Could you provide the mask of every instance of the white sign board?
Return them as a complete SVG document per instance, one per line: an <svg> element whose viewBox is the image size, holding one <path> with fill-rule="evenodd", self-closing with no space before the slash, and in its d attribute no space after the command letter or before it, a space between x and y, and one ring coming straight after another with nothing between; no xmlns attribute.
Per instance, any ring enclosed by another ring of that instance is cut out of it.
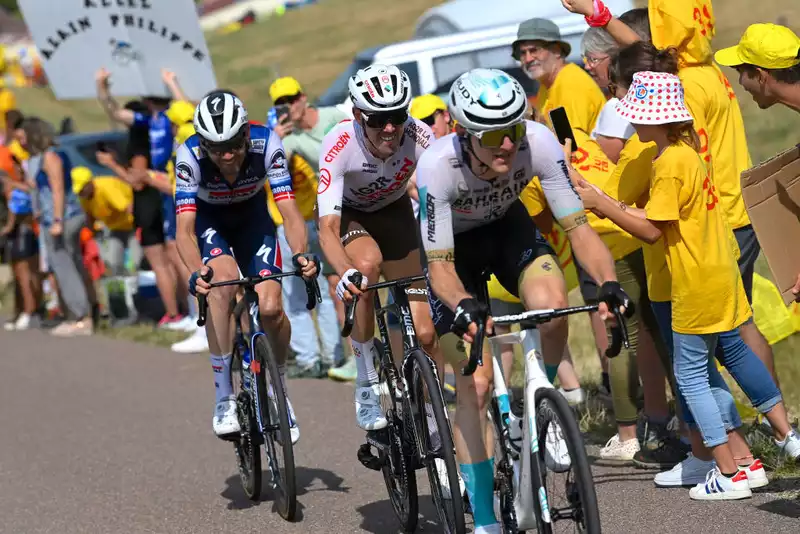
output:
<svg viewBox="0 0 800 534"><path fill-rule="evenodd" d="M193 0L19 0L19 7L37 46L49 83L58 99L75 99L94 98L96 94L95 74L102 66L111 71L111 93L118 96L171 96L161 77L162 67L174 71L182 88L189 98L197 100L217 86L211 60Z"/></svg>

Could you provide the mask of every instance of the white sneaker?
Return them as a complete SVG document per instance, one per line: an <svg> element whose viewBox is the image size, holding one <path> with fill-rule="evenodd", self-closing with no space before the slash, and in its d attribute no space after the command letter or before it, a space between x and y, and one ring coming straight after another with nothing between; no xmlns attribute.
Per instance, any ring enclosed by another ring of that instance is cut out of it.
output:
<svg viewBox="0 0 800 534"><path fill-rule="evenodd" d="M240 427L237 412L236 397L233 395L221 398L216 404L214 415L212 421L212 426L215 434L221 438L240 433Z"/></svg>
<svg viewBox="0 0 800 534"><path fill-rule="evenodd" d="M669 487L692 486L704 483L707 475L715 466L714 460L706 461L694 457L692 453L689 453L686 459L676 465L670 470L656 474L654 480L656 487Z"/></svg>
<svg viewBox="0 0 800 534"><path fill-rule="evenodd" d="M545 461L547 468L556 473L566 472L571 466L571 460L565 440L561 429L557 422L551 421L548 426L545 447Z"/></svg>
<svg viewBox="0 0 800 534"><path fill-rule="evenodd" d="M174 331L178 331L191 332L197 328L197 318L189 316L184 316L181 320L165 324L163 328Z"/></svg>
<svg viewBox="0 0 800 534"><path fill-rule="evenodd" d="M288 411L290 431L291 440L293 445L299 441L300 437L300 432L293 407L287 395L286 402Z"/></svg>
<svg viewBox="0 0 800 534"><path fill-rule="evenodd" d="M356 420L359 427L364 430L379 430L384 428L388 425L388 421L382 411L380 404L380 384L375 384L370 386L356 387L355 396Z"/></svg>
<svg viewBox="0 0 800 534"><path fill-rule="evenodd" d="M789 456L795 460L800 459L800 436L796 430L792 429L792 430L783 441L774 440L776 446Z"/></svg>
<svg viewBox="0 0 800 534"><path fill-rule="evenodd" d="M198 353L205 352L209 350L208 342L205 327L195 327L195 331L186 339L182 341L174 343L171 347L171 351L179 353Z"/></svg>
<svg viewBox="0 0 800 534"><path fill-rule="evenodd" d="M26 330L30 327L31 319L31 315L23 312L19 315L14 324L14 330Z"/></svg>
<svg viewBox="0 0 800 534"><path fill-rule="evenodd" d="M577 406L585 402L586 396L584 390L580 387L573 390L568 391L562 388L558 389L559 393L565 398L570 406Z"/></svg>
<svg viewBox="0 0 800 534"><path fill-rule="evenodd" d="M752 489L760 488L768 485L769 481L762 463L760 459L755 459L751 465L747 466L739 466L739 469L745 471L747 475L749 486Z"/></svg>
<svg viewBox="0 0 800 534"><path fill-rule="evenodd" d="M724 477L716 466L706 476L705 482L697 485L690 490L690 498L694 500L734 500L748 498L752 496L747 477L745 471L739 470L736 475L731 478Z"/></svg>
<svg viewBox="0 0 800 534"><path fill-rule="evenodd" d="M615 434L600 451L599 455L601 460L608 463L621 464L632 462L635 454L640 451L641 447L637 438L629 439L631 440L621 441L619 434Z"/></svg>

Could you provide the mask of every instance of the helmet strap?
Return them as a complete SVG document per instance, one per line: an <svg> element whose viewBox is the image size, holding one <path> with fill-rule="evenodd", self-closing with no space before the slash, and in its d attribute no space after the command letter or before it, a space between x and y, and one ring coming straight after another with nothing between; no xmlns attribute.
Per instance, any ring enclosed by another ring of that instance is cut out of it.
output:
<svg viewBox="0 0 800 534"><path fill-rule="evenodd" d="M462 152L466 157L466 162L471 170L480 178L484 176L489 171L491 171L491 167L480 159L474 152L470 138L472 137L469 133L465 133L465 135L459 137L462 147ZM479 166L479 172L475 172L472 167L472 158L476 161Z"/></svg>

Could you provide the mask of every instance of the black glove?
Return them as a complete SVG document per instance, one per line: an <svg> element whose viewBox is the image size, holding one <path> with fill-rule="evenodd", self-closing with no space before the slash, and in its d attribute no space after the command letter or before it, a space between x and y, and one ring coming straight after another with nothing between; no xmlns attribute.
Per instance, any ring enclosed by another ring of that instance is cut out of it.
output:
<svg viewBox="0 0 800 534"><path fill-rule="evenodd" d="M485 324L488 314L488 307L477 299L473 298L465 298L460 301L455 311L455 316L451 330L459 336L462 336L468 332L469 325L473 323L479 326Z"/></svg>
<svg viewBox="0 0 800 534"><path fill-rule="evenodd" d="M621 307L625 307L624 317L629 318L635 313L635 307L633 302L617 281L607 281L598 289L598 301L606 303L612 310L617 310Z"/></svg>
<svg viewBox="0 0 800 534"><path fill-rule="evenodd" d="M300 269L301 267L298 261L298 258L302 257L311 262L315 263L320 271L320 261L317 255L310 253L301 253L299 254L295 254L292 258L292 263L295 268Z"/></svg>

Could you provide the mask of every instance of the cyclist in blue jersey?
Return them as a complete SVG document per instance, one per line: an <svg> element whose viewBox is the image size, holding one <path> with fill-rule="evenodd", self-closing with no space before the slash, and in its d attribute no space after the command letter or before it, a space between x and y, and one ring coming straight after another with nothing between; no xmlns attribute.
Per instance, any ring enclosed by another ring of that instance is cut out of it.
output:
<svg viewBox="0 0 800 534"><path fill-rule="evenodd" d="M176 156L176 187L177 243L180 256L192 274L188 283L192 294L208 294L209 316L207 330L216 390L216 404L213 420L214 433L220 437L238 434L240 430L231 380L231 360L232 334L230 316L235 287L219 287L210 292L209 283L201 278L212 268L214 280L226 280L246 276L265 276L282 270L281 252L276 240L276 229L268 212L264 184L268 182L285 226L287 240L293 253L292 262L309 279L317 276L318 260L306 254L307 240L305 221L295 202L284 150L279 137L266 126L250 124L243 103L229 91L215 91L204 97L195 110L194 123L196 133L178 148ZM281 285L272 279L256 286L262 323L272 342L285 392L285 360L291 334L291 327L282 308ZM299 431L292 407L287 398L293 444L299 439Z"/></svg>

